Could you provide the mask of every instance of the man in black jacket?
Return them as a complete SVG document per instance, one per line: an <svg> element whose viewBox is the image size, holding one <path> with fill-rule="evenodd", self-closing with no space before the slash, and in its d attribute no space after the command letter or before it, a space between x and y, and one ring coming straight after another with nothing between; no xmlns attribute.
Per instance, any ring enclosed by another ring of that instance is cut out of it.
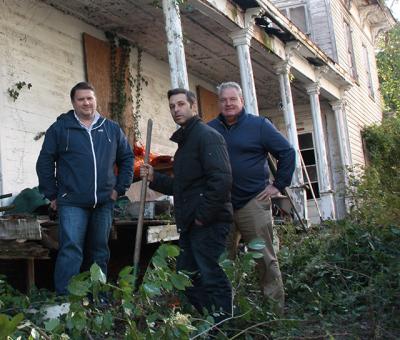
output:
<svg viewBox="0 0 400 340"><path fill-rule="evenodd" d="M148 175L151 188L165 194L174 196L175 219L180 236L179 244L181 249L177 262L177 270L190 273L192 280L193 286L187 289L186 295L195 308L201 312L205 308L211 313L216 310L215 318L217 322L231 314L232 306L232 296L230 283L224 272L218 263L218 259L225 249L226 238L231 227L232 217L232 207L230 201L230 192L232 181L231 171L226 144L223 137L213 129L205 124L197 115L197 107L195 95L186 89L179 88L168 91L169 107L173 119L181 127L172 135L171 140L179 145L174 157L173 177L168 176L154 172L152 167L146 164L141 167L141 177Z"/></svg>

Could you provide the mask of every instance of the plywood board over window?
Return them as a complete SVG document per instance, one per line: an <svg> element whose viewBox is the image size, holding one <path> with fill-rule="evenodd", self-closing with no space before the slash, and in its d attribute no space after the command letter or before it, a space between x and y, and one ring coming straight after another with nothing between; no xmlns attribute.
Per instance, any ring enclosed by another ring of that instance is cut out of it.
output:
<svg viewBox="0 0 400 340"><path fill-rule="evenodd" d="M202 117L203 121L207 122L217 117L219 113L218 101L218 97L216 93L210 91L200 86L196 87L197 92L199 111L199 115Z"/></svg>
<svg viewBox="0 0 400 340"><path fill-rule="evenodd" d="M99 112L105 116L111 118L111 106L114 99L112 94L111 63L111 45L106 41L100 40L84 32L83 37L85 56L86 75L89 82L95 87ZM132 103L128 99L123 115L123 121L119 122L124 131L127 136L130 143L134 141L132 114ZM125 72L125 90L130 98L131 91L129 83L129 69L127 68ZM118 70L119 67L119 61L121 53L121 49L117 48L115 57Z"/></svg>

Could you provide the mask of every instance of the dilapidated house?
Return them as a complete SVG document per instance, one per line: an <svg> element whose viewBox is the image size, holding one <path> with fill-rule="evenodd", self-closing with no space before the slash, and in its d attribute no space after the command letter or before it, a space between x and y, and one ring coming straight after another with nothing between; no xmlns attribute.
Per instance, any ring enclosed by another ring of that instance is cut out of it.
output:
<svg viewBox="0 0 400 340"><path fill-rule="evenodd" d="M133 99L123 110L127 127L132 128L131 142L135 131L144 135L147 117L154 121L152 150L162 154L173 154L175 146L168 139L176 127L169 115L166 93L170 87L188 87L197 92L202 116L206 120L216 115L216 87L220 82L233 80L242 84L247 111L269 117L298 150L296 170L291 191L303 217L312 222L319 222L319 212L304 184L309 182L314 190L323 219L342 218L346 210L344 191L346 180L346 167L365 163L360 131L364 126L380 120L382 113L374 51L377 36L394 24L395 20L389 10L378 0L124 0L117 1L104 0L2 0L0 4L0 193L19 193L23 188L37 186L35 163L43 140L40 136L60 114L70 108L68 92L76 82L88 79L97 89L102 113L109 115L113 107L121 105L121 98L116 98L113 87L126 88ZM128 60L122 82L117 76L122 60Z"/></svg>

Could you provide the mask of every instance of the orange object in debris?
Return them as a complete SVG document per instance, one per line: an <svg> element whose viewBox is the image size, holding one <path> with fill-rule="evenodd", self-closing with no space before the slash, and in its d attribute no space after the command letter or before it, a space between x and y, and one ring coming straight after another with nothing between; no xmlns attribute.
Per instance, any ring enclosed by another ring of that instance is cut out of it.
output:
<svg viewBox="0 0 400 340"><path fill-rule="evenodd" d="M172 156L164 155L160 155L150 152L149 159L149 163L156 169L168 169L172 168L173 158ZM145 147L141 144L135 142L134 149L135 160L134 163L134 176L139 178L140 174L140 166L144 163Z"/></svg>

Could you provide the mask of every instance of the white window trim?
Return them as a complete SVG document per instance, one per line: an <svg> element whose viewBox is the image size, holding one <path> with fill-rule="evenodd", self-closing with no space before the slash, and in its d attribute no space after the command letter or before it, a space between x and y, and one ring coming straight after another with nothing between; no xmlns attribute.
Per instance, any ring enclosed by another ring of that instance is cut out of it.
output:
<svg viewBox="0 0 400 340"><path fill-rule="evenodd" d="M346 52L346 56L347 54L346 63L348 64L349 72L353 78L353 79L358 80L358 74L355 57L355 53L353 39L353 30L351 24L350 26L350 21L348 21L345 17L343 20L344 32L345 32Z"/></svg>
<svg viewBox="0 0 400 340"><path fill-rule="evenodd" d="M320 181L318 173L317 154L316 155L315 142L314 135L313 131L303 131L300 133L298 133L298 137L302 135L309 134L311 135L313 146L312 148L301 148L299 144L299 150L301 154L303 152L301 151L306 151L313 150L314 154L315 163L312 165L305 165L306 168L310 166L315 166L316 173L317 179L316 181L312 181L310 178L311 184L316 183L318 184L318 192L314 192L316 196L317 199L319 199L320 195L319 193ZM309 185L307 177L305 178L305 182ZM307 199L307 201L312 200L313 200L313 197L311 197Z"/></svg>
<svg viewBox="0 0 400 340"><path fill-rule="evenodd" d="M366 65L365 69L367 80L367 84L369 96L374 100L375 100L375 93L374 88L371 71L371 66L370 61L369 52L366 45L363 42L362 46L364 62Z"/></svg>

